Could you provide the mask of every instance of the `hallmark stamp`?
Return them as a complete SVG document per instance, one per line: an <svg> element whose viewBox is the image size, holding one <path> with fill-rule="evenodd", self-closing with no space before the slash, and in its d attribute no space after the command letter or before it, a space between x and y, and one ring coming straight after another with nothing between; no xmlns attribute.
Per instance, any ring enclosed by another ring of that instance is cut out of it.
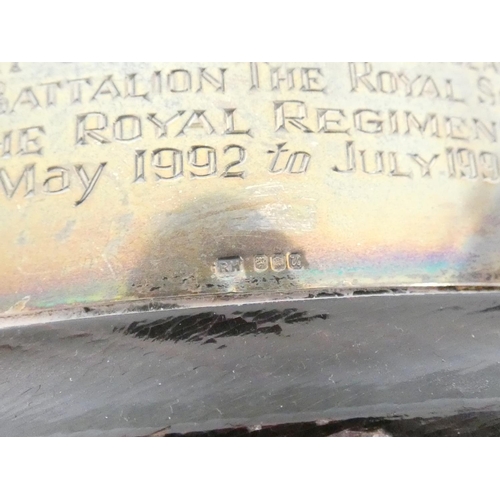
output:
<svg viewBox="0 0 500 500"><path fill-rule="evenodd" d="M263 272L267 270L269 266L268 261L268 257L265 255L257 255L255 256L254 257L254 267L255 271L259 272Z"/></svg>
<svg viewBox="0 0 500 500"><path fill-rule="evenodd" d="M303 265L302 263L301 254L297 253L289 253L288 256L288 265L289 269L302 269Z"/></svg>
<svg viewBox="0 0 500 500"><path fill-rule="evenodd" d="M271 267L273 271L280 272L285 270L286 268L286 256L283 254L274 254L271 258Z"/></svg>
<svg viewBox="0 0 500 500"><path fill-rule="evenodd" d="M216 262L216 272L221 275L229 275L237 273L243 271L243 262L240 256L235 257L219 258Z"/></svg>

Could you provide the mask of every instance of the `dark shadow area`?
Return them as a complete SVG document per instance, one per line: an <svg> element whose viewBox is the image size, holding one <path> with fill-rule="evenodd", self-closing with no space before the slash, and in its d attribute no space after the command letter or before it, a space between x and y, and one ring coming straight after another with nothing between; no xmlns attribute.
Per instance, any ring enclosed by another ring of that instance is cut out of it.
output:
<svg viewBox="0 0 500 500"><path fill-rule="evenodd" d="M491 437L500 436L500 414L493 412L476 412L461 414L445 418L425 419L421 418L401 419L388 419L366 418L353 419L342 421L327 421L292 423L270 426L260 426L253 428L242 427L216 430L205 432L194 432L183 434L170 434L166 431L160 431L152 436L165 437L196 436L203 437L328 437L430 437Z"/></svg>

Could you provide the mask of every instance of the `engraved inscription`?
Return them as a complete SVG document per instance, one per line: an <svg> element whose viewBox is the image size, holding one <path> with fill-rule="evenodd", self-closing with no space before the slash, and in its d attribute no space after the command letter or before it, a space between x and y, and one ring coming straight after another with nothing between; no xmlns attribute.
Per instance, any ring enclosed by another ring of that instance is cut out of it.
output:
<svg viewBox="0 0 500 500"><path fill-rule="evenodd" d="M157 181L175 179L187 175L192 179L196 179L213 177L218 175L224 178L245 178L247 173L241 166L247 159L247 151L242 146L231 144L218 150L210 146L194 145L186 151L168 147L156 149L149 154L144 150L135 150L134 165L134 183L147 181L147 170L153 172ZM147 169L145 159L147 155L150 159Z"/></svg>
<svg viewBox="0 0 500 500"><path fill-rule="evenodd" d="M287 101L273 101L273 107L275 132L282 136L286 134L336 134L348 136L358 133L375 136L409 136L435 138L440 138L444 137L461 142L468 141L487 141L491 143L497 143L499 123L495 121L477 117L468 117L451 114L442 115L432 112L424 113L407 110L387 110L367 108L362 108L350 110L342 108L314 107L309 106L305 101L295 100Z"/></svg>
<svg viewBox="0 0 500 500"><path fill-rule="evenodd" d="M44 126L38 125L16 130L9 130L0 135L0 158L10 158L14 156L35 155L43 156L43 148L40 143L42 137L45 133Z"/></svg>
<svg viewBox="0 0 500 500"><path fill-rule="evenodd" d="M3 84L0 88L0 93L3 104L0 108L0 113L21 113L25 111L84 103L89 104L102 104L120 100L128 102L141 100L150 101L157 96L184 94L226 94L227 67L200 67L189 69L181 68L153 71L149 74L141 74L137 72L120 74L109 74L102 77L82 76L75 78L62 78L56 81L52 80L44 81L31 85L26 85L20 88ZM309 71L302 78L305 86L313 87L317 78L314 71ZM8 71L0 71L1 76L21 72L20 67L14 62Z"/></svg>
<svg viewBox="0 0 500 500"><path fill-rule="evenodd" d="M76 144L82 146L94 143L105 144L116 142L129 142L143 140L147 134L154 133L157 139L199 135L205 136L218 135L222 136L243 135L252 136L252 130L244 122L237 108L223 108L212 110L178 110L174 112L169 112L170 116L157 113L149 113L145 116L127 114L110 116L102 112L93 112L77 115L76 120Z"/></svg>
<svg viewBox="0 0 500 500"><path fill-rule="evenodd" d="M251 62L249 64L250 90L269 90L281 92L289 91L312 92L324 92L327 87L323 71L320 67L299 67L279 65L266 63L259 63Z"/></svg>
<svg viewBox="0 0 500 500"><path fill-rule="evenodd" d="M91 165L77 164L73 165L71 169L69 166L51 166L46 168L45 173L35 164L25 165L22 171L16 175L14 171L10 171L5 168L0 166L0 183L7 198L10 199L18 196L17 191L21 197L23 183L24 185L24 192L23 197L28 198L40 193L47 195L61 194L74 189L80 192L79 197L74 203L75 207L81 205L90 195L94 190L100 179L103 171L107 164L106 162L102 162L96 167Z"/></svg>
<svg viewBox="0 0 500 500"><path fill-rule="evenodd" d="M382 70L377 71L371 63L363 62L365 63L348 63L348 69L350 81L351 92L363 92L402 95L406 97L416 97L432 99L445 100L458 103L465 103L466 99L458 94L456 83L450 78L437 78L431 75L425 74L413 74L402 71L397 72Z"/></svg>
<svg viewBox="0 0 500 500"><path fill-rule="evenodd" d="M293 183L293 189L300 189L301 179L368 176L374 179L386 178L401 185L423 179L444 182L500 182L498 143L500 122L487 106L500 102L499 64L491 63L435 66L423 71L426 66L360 62L339 64L333 73L328 65L245 63L238 66L177 65L107 66L112 69L99 76L99 71L49 72L38 81L33 77L25 78L15 63L0 66L0 199L18 201L41 195L60 195L81 189L73 204L78 207L104 182L113 183L117 190L141 190L157 182L168 188L178 182L200 183L207 187L224 178L237 189L245 189L249 179L259 182ZM64 105L69 111L62 123L50 122L51 115ZM267 257L268 267L274 270L282 268L278 257ZM460 84L465 68L472 77L472 85ZM299 269L291 265L290 255L286 256L288 269ZM255 271L263 271L262 264L254 263ZM101 181L105 165L107 181ZM108 156L97 159L100 150Z"/></svg>
<svg viewBox="0 0 500 500"><path fill-rule="evenodd" d="M282 153L286 153L290 150L284 149L286 143L276 144L276 149L267 151L267 153L273 155L269 168L270 173L289 173L294 174L305 173L307 170L311 160L311 154L304 151L298 151L292 152L287 155L283 155Z"/></svg>

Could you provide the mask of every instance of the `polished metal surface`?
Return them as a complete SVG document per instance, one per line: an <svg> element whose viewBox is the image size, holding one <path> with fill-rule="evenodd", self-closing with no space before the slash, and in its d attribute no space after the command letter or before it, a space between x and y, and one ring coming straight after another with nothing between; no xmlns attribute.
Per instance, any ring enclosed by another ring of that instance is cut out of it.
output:
<svg viewBox="0 0 500 500"><path fill-rule="evenodd" d="M158 301L183 306L307 296L325 291L389 288L496 287L499 283L499 179L497 114L500 85L500 67L494 63L477 64L433 63L188 63L111 63L5 64L0 65L0 276L0 311L3 325L40 321L39 312L47 319L113 311Z"/></svg>
<svg viewBox="0 0 500 500"><path fill-rule="evenodd" d="M138 435L204 432L220 429L355 419L451 419L475 414L495 428L500 409L499 358L500 250L499 133L500 64L487 63L0 63L0 435Z"/></svg>

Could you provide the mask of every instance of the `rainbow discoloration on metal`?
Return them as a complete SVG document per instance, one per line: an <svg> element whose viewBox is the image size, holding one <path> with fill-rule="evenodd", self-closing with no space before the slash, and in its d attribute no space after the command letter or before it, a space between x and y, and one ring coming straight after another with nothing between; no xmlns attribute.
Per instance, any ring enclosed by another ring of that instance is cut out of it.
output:
<svg viewBox="0 0 500 500"><path fill-rule="evenodd" d="M69 63L65 64L20 64L15 71L8 64L1 64L0 149L0 315L6 320L39 313L158 301L176 305L203 301L217 304L230 300L297 297L323 291L390 288L497 287L500 283L500 174L497 111L494 89L500 88L500 65L366 63L250 63L177 64L167 63ZM241 268L217 267L219 259L241 258ZM298 256L295 264L273 269L273 258L285 263L290 253ZM255 269L255 256L260 256L264 270Z"/></svg>

